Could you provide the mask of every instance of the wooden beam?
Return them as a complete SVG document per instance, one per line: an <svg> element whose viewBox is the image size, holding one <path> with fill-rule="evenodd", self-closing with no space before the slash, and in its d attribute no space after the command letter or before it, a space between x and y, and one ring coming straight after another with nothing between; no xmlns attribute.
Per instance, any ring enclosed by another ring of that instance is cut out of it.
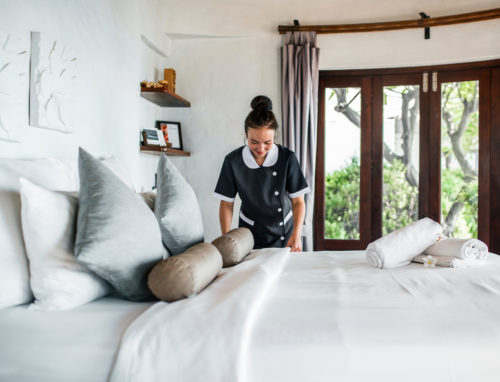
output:
<svg viewBox="0 0 500 382"><path fill-rule="evenodd" d="M280 34L292 31L314 31L320 34L343 33L370 32L418 28L433 27L464 23L475 22L500 18L500 8L497 8L489 10L446 16L413 20L396 21L377 23L347 24L337 25L311 25L307 26L301 25L286 26L282 25L278 26L278 30Z"/></svg>

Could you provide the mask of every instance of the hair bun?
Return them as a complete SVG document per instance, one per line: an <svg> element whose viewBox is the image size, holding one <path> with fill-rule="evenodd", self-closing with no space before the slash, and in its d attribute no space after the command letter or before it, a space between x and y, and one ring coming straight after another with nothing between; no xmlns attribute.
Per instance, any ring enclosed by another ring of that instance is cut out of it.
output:
<svg viewBox="0 0 500 382"><path fill-rule="evenodd" d="M251 102L251 106L253 110L258 111L272 111L272 102L268 97L263 95L259 95L254 98Z"/></svg>

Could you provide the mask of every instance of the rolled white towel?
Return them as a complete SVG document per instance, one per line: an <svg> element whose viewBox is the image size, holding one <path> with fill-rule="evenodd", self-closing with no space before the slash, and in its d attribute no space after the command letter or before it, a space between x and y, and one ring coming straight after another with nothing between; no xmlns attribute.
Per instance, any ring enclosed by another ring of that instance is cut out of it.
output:
<svg viewBox="0 0 500 382"><path fill-rule="evenodd" d="M423 252L424 254L434 256L451 256L468 261L477 260L475 261L485 262L488 252L488 246L483 242L476 239L455 239L444 239L437 242L432 245Z"/></svg>
<svg viewBox="0 0 500 382"><path fill-rule="evenodd" d="M368 245L366 249L366 257L369 264L378 268L392 268L402 266L409 264L414 257L420 254L427 248L437 241L442 233L442 229L441 225L428 218L423 218L376 240Z"/></svg>
<svg viewBox="0 0 500 382"><path fill-rule="evenodd" d="M436 259L435 265L442 267L457 268L469 268L480 265L484 264L485 262L484 260L474 259L466 260L452 256L444 256L438 255L440 256L434 256L435 261ZM425 264L425 258L429 255L425 254L422 254L415 257L412 261L418 263Z"/></svg>

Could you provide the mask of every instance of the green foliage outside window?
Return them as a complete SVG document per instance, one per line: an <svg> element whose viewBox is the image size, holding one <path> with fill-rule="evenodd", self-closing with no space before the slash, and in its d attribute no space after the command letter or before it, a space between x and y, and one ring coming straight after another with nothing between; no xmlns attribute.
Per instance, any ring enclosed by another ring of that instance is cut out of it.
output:
<svg viewBox="0 0 500 382"><path fill-rule="evenodd" d="M477 237L478 229L478 182L477 165L479 118L478 107L478 82L474 81L443 83L441 96L442 122L441 163L431 164L441 167L441 220L445 234L451 237ZM358 158L354 157L342 168L325 175L325 238L340 239L359 239L360 167ZM411 162L407 165L401 159L411 160L410 152L406 151L404 156L390 155L383 162L383 235L389 233L418 219L418 176L412 179ZM343 114L353 124L353 128L359 128L359 113L350 108L349 99L354 99L358 94L353 95L348 94L348 89L339 88L332 91L331 98L336 94L337 100L336 111ZM400 92L401 97L413 97L417 95L414 88L410 86L402 90L398 87L387 87L392 92ZM410 115L408 103L403 103L402 115ZM416 128L407 129L410 134L415 134ZM418 122L409 120L407 126ZM408 145L404 150L412 149Z"/></svg>

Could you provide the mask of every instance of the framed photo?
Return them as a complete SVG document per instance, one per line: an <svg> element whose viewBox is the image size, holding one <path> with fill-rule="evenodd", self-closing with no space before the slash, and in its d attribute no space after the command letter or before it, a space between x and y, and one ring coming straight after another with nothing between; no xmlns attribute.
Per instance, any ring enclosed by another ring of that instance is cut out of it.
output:
<svg viewBox="0 0 500 382"><path fill-rule="evenodd" d="M181 126L180 122L164 121L156 121L156 128L162 131L166 142L170 142L173 149L183 150L182 138L181 131Z"/></svg>
<svg viewBox="0 0 500 382"><path fill-rule="evenodd" d="M142 132L142 140L144 145L149 146L166 146L166 142L165 142L163 133L160 130L156 129L143 129Z"/></svg>

